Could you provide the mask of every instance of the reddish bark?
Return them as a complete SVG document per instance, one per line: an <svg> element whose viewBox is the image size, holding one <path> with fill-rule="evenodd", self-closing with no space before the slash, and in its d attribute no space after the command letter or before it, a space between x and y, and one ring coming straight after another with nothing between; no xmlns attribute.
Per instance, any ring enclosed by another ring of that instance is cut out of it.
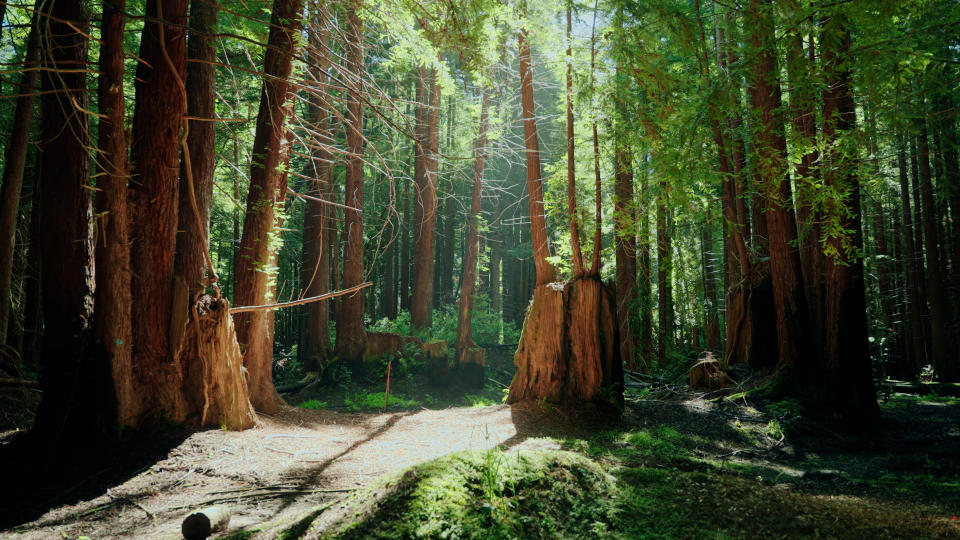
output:
<svg viewBox="0 0 960 540"><path fill-rule="evenodd" d="M555 277L555 270L547 259L550 255L546 227L538 140L529 45L526 38L527 29L521 29L518 35L520 84L521 88L521 99L526 155L527 181L534 261L536 269L536 284L540 286L553 281Z"/></svg>
<svg viewBox="0 0 960 540"><path fill-rule="evenodd" d="M101 45L99 63L101 74L98 81L99 110L105 117L100 119L98 136L100 153L97 162L99 170L97 200L97 211L105 216L101 221L96 250L96 267L95 334L111 370L117 409L116 421L120 426L134 427L139 422L138 397L132 370L132 324L130 210L128 206L128 187L127 139L124 127L124 96L123 87L124 65L123 37L125 28L125 1L115 0L104 4L101 27Z"/></svg>
<svg viewBox="0 0 960 540"><path fill-rule="evenodd" d="M346 148L348 153L346 177L346 205L356 208L363 208L363 113L360 95L362 91L363 57L363 41L362 24L358 12L360 0L352 0L347 11L347 53L346 58L348 70L355 75L356 84L350 86L347 102ZM361 377L366 334L363 323L364 313L364 296L360 293L344 296L337 321L336 355L350 366L354 377ZM363 221L361 212L346 210L344 217L343 287L348 287L360 284L363 278Z"/></svg>
<svg viewBox="0 0 960 540"><path fill-rule="evenodd" d="M846 415L850 421L879 414L872 377L870 354L867 338L866 300L862 258L859 254L863 248L859 181L857 177L854 151L842 138L845 133L855 129L856 113L851 84L852 80L849 21L839 12L825 22L821 53L827 85L823 95L823 133L828 155L823 156L827 166L823 181L835 192L834 207L826 210L840 216L840 224L847 232L848 238L829 238L828 242L838 254L834 257L824 257L826 282L824 289L823 338L826 357L821 388L823 404Z"/></svg>
<svg viewBox="0 0 960 540"><path fill-rule="evenodd" d="M133 197L132 297L138 300L137 315L133 320L134 377L139 385L140 410L153 410L168 418L182 420L185 410L180 396L181 376L179 368L174 361L170 335L178 206L179 135L186 102L182 85L185 76L187 0L149 0L146 9L148 19L143 30L135 83L136 93L131 154Z"/></svg>
<svg viewBox="0 0 960 540"><path fill-rule="evenodd" d="M486 141L488 125L488 110L490 95L490 87L485 87L483 92L479 133L475 147L475 163L469 222L469 230L466 245L466 254L458 304L458 321L456 341L456 358L458 363L462 362L465 352L469 349L476 347L472 334L471 321L471 312L476 283L477 271L477 265L479 258L479 216L482 209L482 185L486 155Z"/></svg>
<svg viewBox="0 0 960 540"><path fill-rule="evenodd" d="M95 425L96 415L109 410L109 370L90 360L90 323L92 316L94 287L89 142L87 115L80 111L88 105L84 68L87 61L89 24L80 2L56 2L43 7L39 15L42 49L49 52L43 58L41 139L43 143L38 182L40 219L39 236L44 327L40 368L40 375L43 397L38 409L33 432L43 441L50 443L62 434L67 425Z"/></svg>
<svg viewBox="0 0 960 540"><path fill-rule="evenodd" d="M329 292L331 254L328 241L329 230L333 225L331 218L332 208L328 205L312 200L307 200L304 211L303 234L303 263L301 269L301 279L306 297L313 297ZM330 115L319 96L310 96L308 119L320 140L314 141L310 160L305 166L304 175L311 179L308 184L307 194L328 201L333 199L332 155L325 146L332 142L329 125ZM330 315L330 302L312 302L306 306L299 353L306 370L312 372L317 372L325 365L331 353L329 329ZM326 6L318 6L314 11L316 30L309 33L312 65L310 71L314 84L321 88L327 81L326 72L331 63L329 52L329 16Z"/></svg>
<svg viewBox="0 0 960 540"><path fill-rule="evenodd" d="M40 36L35 13L32 19L24 60L25 71L21 75L16 106L3 168L3 179L0 185L0 345L6 343L7 330L9 323L11 288L11 280L13 268L15 240L19 203L23 182L24 170L30 141L29 134L34 112L35 94L39 72L36 68L40 60ZM8 359L7 355L0 353L0 367L7 366L12 368L11 376L16 376L19 368L19 358Z"/></svg>
<svg viewBox="0 0 960 540"><path fill-rule="evenodd" d="M809 370L802 363L812 361L811 341L812 336L806 299L803 293L800 257L794 245L797 235L790 183L786 168L786 144L783 121L780 114L781 96L778 73L772 16L765 0L751 0L746 14L754 57L751 68L750 104L754 120L752 128L754 140L754 177L761 194L760 200L765 204L764 215L769 242L765 242L770 255L770 273L772 278L777 328L779 356L776 363L778 370L792 370L802 378L808 376Z"/></svg>
<svg viewBox="0 0 960 540"><path fill-rule="evenodd" d="M432 324L435 235L437 212L437 159L436 155L438 140L440 93L436 69L430 69L420 68L420 79L418 84L418 150L420 154L417 159L419 168L415 170L415 235L412 290L410 303L411 323L418 328L429 328ZM421 99L428 100L429 104L425 108Z"/></svg>
<svg viewBox="0 0 960 540"><path fill-rule="evenodd" d="M275 263L276 251L269 240L270 234L278 224L276 207L282 204L287 185L287 178L283 170L289 158L289 141L286 136L286 119L291 113L289 99L291 88L289 81L296 36L299 31L303 0L275 0L263 69L266 76L263 83L252 155L250 188L236 268L234 292L236 305L257 305L267 303L272 293L268 285L271 269ZM251 402L255 409L269 413L276 410L282 402L273 385L272 372L273 355L272 310L237 314L235 318L238 341L245 346L244 363L247 370Z"/></svg>

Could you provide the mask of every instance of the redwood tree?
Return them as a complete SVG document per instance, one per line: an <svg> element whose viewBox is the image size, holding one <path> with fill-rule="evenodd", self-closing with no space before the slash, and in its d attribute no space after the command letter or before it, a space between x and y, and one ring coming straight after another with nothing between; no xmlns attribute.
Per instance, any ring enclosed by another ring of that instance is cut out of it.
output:
<svg viewBox="0 0 960 540"><path fill-rule="evenodd" d="M346 205L358 210L345 210L344 218L343 288L360 284L363 279L363 223L362 214L359 210L363 207L363 154L364 150L363 133L362 75L364 67L362 23L358 12L361 6L360 0L352 0L347 9L347 48L346 61L349 72L353 74L354 83L348 88L346 124L346 149L348 154L345 189L346 195ZM351 366L354 378L362 375L363 357L366 341L366 333L363 322L364 314L364 296L360 292L344 296L337 321L336 353L340 360Z"/></svg>
<svg viewBox="0 0 960 540"><path fill-rule="evenodd" d="M269 240L271 232L277 227L277 207L281 205L287 188L287 176L284 170L289 157L290 143L287 137L286 120L291 113L289 101L291 86L289 81L293 56L301 23L302 0L275 0L267 46L264 56L264 77L252 154L250 187L235 275L235 304L243 306L265 304L272 295L268 285L270 272L275 262L276 250ZM237 339L245 347L244 362L248 374L251 402L256 409L268 412L276 411L282 401L274 386L272 376L273 352L272 311L260 310L236 315Z"/></svg>

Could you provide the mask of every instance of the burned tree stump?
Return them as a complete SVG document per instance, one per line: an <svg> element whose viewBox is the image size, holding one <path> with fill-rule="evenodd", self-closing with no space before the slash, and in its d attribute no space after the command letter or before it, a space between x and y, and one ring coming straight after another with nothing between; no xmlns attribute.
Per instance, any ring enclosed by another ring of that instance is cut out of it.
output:
<svg viewBox="0 0 960 540"><path fill-rule="evenodd" d="M623 404L623 371L620 355L613 289L592 275L565 283L550 283L536 287L532 301L528 309L519 345L515 357L517 373L510 387L508 404L531 400L543 400L557 404L569 404L593 401L606 404Z"/></svg>

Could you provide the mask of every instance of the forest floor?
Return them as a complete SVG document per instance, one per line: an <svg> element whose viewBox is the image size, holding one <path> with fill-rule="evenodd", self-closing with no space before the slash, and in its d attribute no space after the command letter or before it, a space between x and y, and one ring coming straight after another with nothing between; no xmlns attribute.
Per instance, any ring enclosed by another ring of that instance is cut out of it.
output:
<svg viewBox="0 0 960 540"><path fill-rule="evenodd" d="M795 402L764 403L745 394L704 394L681 386L659 385L628 392L624 414L619 421L594 421L544 405L512 406L497 404L507 377L466 398L462 392L432 390L420 377L403 377L390 392L402 396L386 413L374 411L379 387L310 387L286 399L294 405L273 416L261 415L257 427L243 432L212 430L189 433L172 428L138 445L52 484L4 487L4 492L22 488L21 496L0 510L1 538L180 538L180 523L192 510L212 505L227 505L233 513L224 538L314 537L345 530L349 537L441 536L454 530L428 507L429 518L419 517L409 500L391 499L409 477L427 478L423 463L466 450L459 461L507 475L512 457L544 455L571 468L567 452L602 472L617 492L606 498L585 492L590 508L587 519L561 514L558 526L544 509L522 516L531 503L513 481L512 489L477 489L468 504L481 514L463 537L579 537L585 535L670 538L691 537L960 538L960 400L895 393L883 396L882 420L855 435L799 416ZM2 445L29 422L29 414L1 404ZM502 379L510 355L492 361L491 378ZM549 493L574 492L577 474L563 476L566 487L551 486ZM400 523L415 518L422 523Z"/></svg>

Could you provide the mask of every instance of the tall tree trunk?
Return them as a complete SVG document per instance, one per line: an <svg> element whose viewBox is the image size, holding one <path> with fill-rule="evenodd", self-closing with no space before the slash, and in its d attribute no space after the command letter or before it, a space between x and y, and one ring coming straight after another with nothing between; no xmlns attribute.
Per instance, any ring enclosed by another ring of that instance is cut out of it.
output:
<svg viewBox="0 0 960 540"><path fill-rule="evenodd" d="M789 370L803 379L810 372L802 363L810 361L814 349L810 348L812 333L806 299L804 295L799 251L794 247L797 233L790 183L786 168L786 144L783 121L780 115L781 100L774 35L774 24L767 0L750 0L747 12L747 25L751 30L751 44L755 52L751 71L752 79L749 94L753 120L751 124L754 140L754 177L761 194L760 199L766 205L763 214L766 221L771 274L776 316L779 356L777 367L780 371Z"/></svg>
<svg viewBox="0 0 960 540"><path fill-rule="evenodd" d="M186 104L182 83L185 77L187 0L148 0L146 12L148 19L143 31L135 84L136 93L131 154L133 197L132 297L140 301L133 323L134 376L139 385L140 411L153 410L170 419L183 420L186 406L180 398L181 372L173 357L170 331L173 294L174 260L178 214L179 135Z"/></svg>
<svg viewBox="0 0 960 540"><path fill-rule="evenodd" d="M130 211L128 204L128 187L127 139L124 127L125 112L123 87L124 67L123 39L125 28L125 0L116 0L104 3L101 27L100 74L98 82L99 109L105 116L99 122L99 171L97 201L97 211L105 214L97 240L96 263L95 335L111 369L117 409L116 421L120 426L134 427L139 421L139 402L132 369L132 323Z"/></svg>
<svg viewBox="0 0 960 540"><path fill-rule="evenodd" d="M361 6L360 0L352 0L347 11L347 48L346 61L349 72L354 75L355 84L348 89L346 125L346 147L348 154L345 189L347 206L359 209L363 207L363 113L361 97L363 90L364 63L362 23L358 12ZM363 355L366 343L366 334L364 326L364 298L362 294L356 293L344 297L338 314L337 325L336 353L339 359L349 365L355 378L362 377ZM363 278L363 221L361 211L345 210L343 241L344 248L343 263L343 287L349 287L360 284Z"/></svg>
<svg viewBox="0 0 960 540"><path fill-rule="evenodd" d="M329 237L332 224L330 217L332 209L329 205L313 200L307 200L304 212L303 237L303 264L301 270L301 282L306 297L313 297L329 292L331 258ZM310 161L305 165L304 175L309 177L307 193L314 197L329 201L333 200L332 155L326 146L332 143L330 128L330 114L320 95L311 95L308 115L310 122L319 139L313 142ZM322 301L305 305L304 328L300 353L305 369L310 372L317 372L325 365L331 353L329 329L330 315L330 302ZM329 52L329 14L326 5L311 6L316 19L315 28L309 34L312 64L311 75L318 92L329 81L326 73L331 63Z"/></svg>
<svg viewBox="0 0 960 540"><path fill-rule="evenodd" d="M842 137L856 127L856 111L853 97L849 21L838 11L825 22L821 53L827 84L823 97L823 132L827 150L824 160L828 168L824 175L825 184L838 195L827 212L840 217L840 224L849 236L845 238L832 237L827 240L836 253L833 258L825 257L827 282L824 291L824 345L826 356L822 401L851 420L879 414L873 385L866 316L866 299L861 252L863 247L859 180L856 175L855 149Z"/></svg>
<svg viewBox="0 0 960 540"><path fill-rule="evenodd" d="M410 272L411 268L410 257L411 220L410 211L410 180L405 178L402 199L402 215L400 255L399 259L400 269L399 275L400 295L400 310L410 310L411 291L410 287L411 279Z"/></svg>
<svg viewBox="0 0 960 540"><path fill-rule="evenodd" d="M444 219L442 257L443 263L440 276L440 302L449 301L453 294L453 275L456 232L456 204L454 174L450 171L445 182L448 191L444 200ZM456 111L452 95L449 100L447 127L447 147L450 152L453 148L453 126L456 120ZM439 150L435 153L439 156Z"/></svg>
<svg viewBox="0 0 960 540"><path fill-rule="evenodd" d="M918 179L923 215L922 221L926 260L927 296L930 306L930 346L928 358L937 373L949 373L948 367L951 362L948 328L949 312L940 261L940 245L938 241L937 225L938 221L930 168L930 157L926 119L918 120L919 127L917 139Z"/></svg>
<svg viewBox="0 0 960 540"><path fill-rule="evenodd" d="M552 265L547 259L550 255L546 226L541 175L541 171L533 86L530 47L526 37L527 29L521 29L518 36L520 86L526 157L526 170L534 261L536 269L536 285L544 285L553 281L555 277L555 271Z"/></svg>
<svg viewBox="0 0 960 540"><path fill-rule="evenodd" d="M413 270L413 280L410 309L412 325L417 328L429 328L432 324L434 258L437 200L437 178L435 166L437 162L434 152L437 135L440 98L437 69L430 69L427 76L427 68L421 68L418 90L418 150L421 154L418 158L419 169L415 173L415 236ZM425 107L425 101L430 102Z"/></svg>
<svg viewBox="0 0 960 540"><path fill-rule="evenodd" d="M286 164L289 159L290 144L286 134L286 119L292 112L289 105L291 64L300 23L303 0L274 0L267 50L264 55L264 77L253 149L249 190L235 278L235 303L240 306L266 304L272 296L268 283L276 259L276 246L271 245L270 236L278 225L277 207L281 205L287 188ZM240 312L235 318L238 341L245 346L244 363L247 370L251 402L255 409L269 413L277 410L282 401L273 384L272 371L273 356L272 311Z"/></svg>
<svg viewBox="0 0 960 540"><path fill-rule="evenodd" d="M38 18L39 27L45 30L41 35L41 48L49 53L43 58L41 139L43 143L38 185L41 217L39 235L44 325L40 370L43 393L33 430L49 446L70 426L96 425L97 416L111 411L109 368L90 361L90 323L92 316L94 287L89 142L86 109L88 104L85 75L88 47L87 35L89 23L80 2L56 2L42 8Z"/></svg>
<svg viewBox="0 0 960 540"><path fill-rule="evenodd" d="M713 238L712 223L706 222L702 232L702 247L704 262L703 266L704 282L704 293L707 305L705 310L706 324L706 344L709 351L721 352L721 331L718 306L719 302L716 284L717 269L714 263L715 255L713 245Z"/></svg>
<svg viewBox="0 0 960 540"><path fill-rule="evenodd" d="M40 37L36 12L32 18L24 60L24 70L21 76L16 105L4 161L2 185L0 185L0 345L6 343L7 330L9 325L12 274L19 202L22 189L24 172L30 139L29 134L32 120L34 116L34 106L39 69L35 69L40 61ZM19 359L7 357L6 353L0 353L0 369L7 368L11 371L10 375L16 375L19 368Z"/></svg>
<svg viewBox="0 0 960 540"><path fill-rule="evenodd" d="M186 80L187 114L196 119L188 121L187 153L181 163L179 188L178 231L174 273L173 319L171 331L171 344L175 349L182 338L189 312L195 296L205 291L207 283L215 277L215 270L208 267L209 224L213 195L213 181L216 162L215 104L216 84L215 62L217 53L209 40L215 32L218 8L208 0L191 0L189 24L190 30L187 46L187 56L193 61L188 64ZM191 179L193 186L193 199L190 193ZM189 163L191 171L185 170ZM194 212L195 203L198 215Z"/></svg>
<svg viewBox="0 0 960 540"><path fill-rule="evenodd" d="M566 99L567 115L566 119L567 137L567 199L570 227L571 248L574 268L574 277L584 275L584 269L577 216L575 157L574 116L573 112L572 37L572 1L568 1L566 13L567 21L567 46Z"/></svg>
<svg viewBox="0 0 960 540"><path fill-rule="evenodd" d="M903 136L899 140L898 160L901 201L904 225L902 239L904 246L904 267L906 275L908 331L905 337L909 343L907 361L898 367L896 375L912 380L919 376L921 367L926 364L925 343L921 307L924 303L917 265L919 256L914 239L914 219L911 207L911 198Z"/></svg>
<svg viewBox="0 0 960 540"><path fill-rule="evenodd" d="M631 318L637 293L636 212L633 194L633 177L630 150L618 140L614 155L615 165L614 221L615 233L616 281L617 303L616 308L620 340L620 356L630 369L636 369L636 337L631 322Z"/></svg>
<svg viewBox="0 0 960 540"><path fill-rule="evenodd" d="M484 364L483 349L479 349L473 339L471 324L471 311L475 289L479 256L479 216L482 210L482 186L486 153L486 141L488 125L488 111L490 96L490 88L485 86L483 92L479 132L475 148L475 159L474 178L472 191L466 254L458 304L458 322L455 348L456 362L461 365L474 364L471 368L480 374L480 378L473 377L472 383L483 386L482 372Z"/></svg>
<svg viewBox="0 0 960 540"><path fill-rule="evenodd" d="M647 210L649 206L649 170L646 156L642 161L641 172L637 219L639 223L638 232L639 237L637 263L639 271L639 294L638 298L639 310L639 350L642 371L649 373L653 360L653 325L652 310L653 302L651 288L652 277L649 215Z"/></svg>
<svg viewBox="0 0 960 540"><path fill-rule="evenodd" d="M816 96L810 73L814 62L812 44L809 59L803 53L803 24L797 23L800 27L790 33L787 57L787 71L790 83L790 117L794 135L793 146L804 150L800 160L795 166L795 174L801 265L807 306L819 306L822 302L822 293L818 272L821 267L820 226L821 217L815 209L815 190L818 183L816 165L820 155L816 147ZM799 13L799 6L792 0L791 4ZM818 316L812 315L815 322Z"/></svg>
<svg viewBox="0 0 960 540"><path fill-rule="evenodd" d="M661 368L665 366L669 355L675 347L673 318L672 279L672 250L669 226L669 218L667 214L668 189L665 181L661 180L659 184L659 192L657 196L657 221L658 317L658 364Z"/></svg>

